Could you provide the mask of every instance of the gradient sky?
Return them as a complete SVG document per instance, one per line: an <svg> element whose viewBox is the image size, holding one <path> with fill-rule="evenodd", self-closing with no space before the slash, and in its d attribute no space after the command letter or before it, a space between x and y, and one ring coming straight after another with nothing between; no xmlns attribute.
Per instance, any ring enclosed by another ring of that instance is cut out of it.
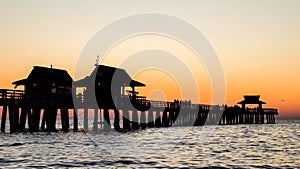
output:
<svg viewBox="0 0 300 169"><path fill-rule="evenodd" d="M232 105L241 100L244 94L260 94L262 99L268 103L267 107L277 107L281 113L280 117L299 117L300 75L300 0L245 0L173 1L109 1L89 0L85 1L71 0L60 1L56 0L35 1L29 0L20 1L14 0L1 0L0 5L0 59L0 88L12 88L11 82L26 77L34 65L43 65L66 69L73 76L77 60L84 46L93 35L104 26L117 19L135 14L147 12L156 12L168 14L184 19L195 26L204 34L214 47L219 57L223 67L226 79L226 103ZM175 81L160 72L145 71L133 77L148 84L148 89L141 92L151 98L151 93L159 92L158 88L165 93L168 100L181 96L177 89ZM181 45L161 37L147 36L141 39L152 43L140 43L139 38L132 38L116 47L109 55L128 55L128 47L132 50L138 45L149 48L154 44L155 49L159 46L166 50L177 51L172 47ZM196 81L202 84L199 89L202 103L210 103L211 93L209 77L205 72L201 63L197 73ZM192 54L181 46L179 48L186 60L190 60ZM164 78L171 85L167 86L156 79L150 80L147 76ZM108 56L104 63L115 66L119 64ZM194 101L198 98L190 98Z"/></svg>

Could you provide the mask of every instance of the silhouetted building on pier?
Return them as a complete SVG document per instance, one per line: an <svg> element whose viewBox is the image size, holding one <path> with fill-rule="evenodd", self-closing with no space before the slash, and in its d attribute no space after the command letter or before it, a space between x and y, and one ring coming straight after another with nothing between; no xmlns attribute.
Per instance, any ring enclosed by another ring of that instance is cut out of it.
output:
<svg viewBox="0 0 300 169"><path fill-rule="evenodd" d="M104 65L97 65L93 71L90 76L88 76L83 79L79 80L74 83L75 86L85 88L83 93L84 101L89 104L89 103L94 104L93 101L96 97L97 104L99 108L103 108L114 109L117 107L122 107L128 105L126 101L130 100L132 104L137 109L141 110L149 108L150 104L146 101L146 97L142 96L138 96L138 93L135 88L138 87L142 87L147 86L140 82L133 80L124 69L117 68ZM127 89L130 88L130 90Z"/></svg>
<svg viewBox="0 0 300 169"><path fill-rule="evenodd" d="M246 95L245 94L244 99L245 100L238 102L238 104L242 104L242 108L245 112L246 110L246 105L249 104L255 104L259 106L256 108L261 109L262 109L262 104L266 104L266 103L258 99L261 97L258 95Z"/></svg>
<svg viewBox="0 0 300 169"><path fill-rule="evenodd" d="M105 122L104 128L109 130L110 126L109 108L110 109L114 110L115 117L114 122L114 128L119 131L120 127L119 125L120 117L119 110L124 110L123 115L123 128L129 129L130 127L129 115L128 112L125 113L126 110L140 111L144 111L150 108L150 103L145 96L138 96L138 92L134 89L137 87L142 87L147 86L140 82L133 80L124 69L117 68L103 65L96 64L94 69L90 76L88 76L83 79L74 82L75 88L84 88L83 97L83 102L82 106L76 106L79 107L84 107L84 129L88 129L88 111L85 107L92 107L95 109L94 114L94 130L97 131L98 127L98 109L104 109L103 117ZM137 113L133 113L133 119L137 119Z"/></svg>
<svg viewBox="0 0 300 169"><path fill-rule="evenodd" d="M67 102L72 102L72 79L66 70L57 69L50 67L52 68L45 67L35 66L31 72L26 79L19 80L12 83L16 88L19 86L24 86L25 90L25 95L24 99L29 101L33 103L38 102L38 103L45 102L57 102L57 103L62 101Z"/></svg>
<svg viewBox="0 0 300 169"><path fill-rule="evenodd" d="M8 104L10 112L10 116L14 116L14 118L10 119L11 127L11 131L25 130L26 119L28 119L28 125L30 131L40 131L40 129L50 131L56 131L56 122L58 109L60 109L61 115L62 130L68 131L69 127L69 118L68 109L73 107L72 94L72 79L66 70L45 67L35 66L27 78L13 82L16 88L19 86L24 86L25 91L22 95L21 99L15 100L18 101L14 104ZM42 118L42 124L40 125L40 118L42 108L44 111ZM18 109L21 108L20 119ZM78 124L74 125L75 130L77 130L77 125ZM78 117L74 114L74 119ZM2 131L5 129L2 127Z"/></svg>
<svg viewBox="0 0 300 169"><path fill-rule="evenodd" d="M278 113L277 109L269 108L263 108L262 105L267 103L258 99L260 99L260 96L258 95L245 95L243 101L237 103L242 105L242 109L240 117L240 121L242 121L242 123L247 123L251 124L256 123L264 123L264 115L266 116L267 122L268 123L275 123L275 119L274 115L278 115ZM246 106L250 104L251 105L256 105L258 106L253 108L249 108Z"/></svg>

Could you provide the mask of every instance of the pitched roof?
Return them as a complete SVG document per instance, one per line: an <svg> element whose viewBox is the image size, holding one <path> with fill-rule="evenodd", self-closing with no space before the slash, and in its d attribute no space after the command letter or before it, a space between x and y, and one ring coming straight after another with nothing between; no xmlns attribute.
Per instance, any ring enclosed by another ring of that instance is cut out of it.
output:
<svg viewBox="0 0 300 169"><path fill-rule="evenodd" d="M142 83L135 80L133 80L130 82L130 86L133 87L142 87L146 86L146 85Z"/></svg>
<svg viewBox="0 0 300 169"><path fill-rule="evenodd" d="M264 102L259 100L260 96L258 95L245 95L244 98L244 100L237 103L238 104L267 104Z"/></svg>
<svg viewBox="0 0 300 169"><path fill-rule="evenodd" d="M90 76L86 76L84 79L79 80L75 82L75 86L79 87L83 87L87 86L88 83L94 80L99 79L111 81L112 79L113 78L122 85L134 87L135 86L146 86L146 85L142 83L131 79L131 78L128 74L124 69L114 67L103 65L97 65L93 71ZM92 78L96 78L97 79L92 79Z"/></svg>
<svg viewBox="0 0 300 169"><path fill-rule="evenodd" d="M33 70L32 70L27 78L28 79L24 79L13 82L12 84L16 85L16 87L20 85L26 85L26 84L34 82L39 83L54 83L60 85L64 85L71 86L72 84L72 79L66 70L51 68L38 66L34 66Z"/></svg>

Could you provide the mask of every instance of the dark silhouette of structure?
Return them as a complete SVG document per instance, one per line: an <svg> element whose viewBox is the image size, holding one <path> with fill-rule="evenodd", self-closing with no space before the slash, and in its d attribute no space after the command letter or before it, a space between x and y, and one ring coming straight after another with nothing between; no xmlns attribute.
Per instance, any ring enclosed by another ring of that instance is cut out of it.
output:
<svg viewBox="0 0 300 169"><path fill-rule="evenodd" d="M74 82L75 87L81 87L85 88L84 100L89 103L96 98L97 104L100 108L114 109L122 105L123 101L129 97L131 102L135 107L136 109L141 110L147 110L150 106L149 102L146 102L146 97L142 96L138 96L138 92L134 89L137 87L143 87L147 85L131 79L127 72L123 69L102 65L97 65L93 71L90 76L88 76L83 79ZM131 88L131 90L126 90L127 86ZM119 104L120 105L114 105Z"/></svg>
<svg viewBox="0 0 300 169"><path fill-rule="evenodd" d="M150 108L150 102L146 100L146 96L138 96L138 92L134 89L137 87L143 87L147 85L131 79L127 72L123 69L102 65L98 65L96 64L94 69L90 76L88 76L83 79L74 82L75 87L84 88L84 92L83 97L84 102L83 107L88 107L92 106L97 105L94 109L104 109L104 119L106 122L105 128L110 128L109 108L115 110L115 127L118 131L120 128L120 126L116 124L120 122L118 108L127 109L132 105L135 109L139 111L144 111ZM87 118L88 111L87 109L84 114L84 128L87 129L88 117ZM94 124L95 131L98 127L96 125L100 123L96 120ZM123 119L125 122L125 126L128 126L129 123L127 119ZM98 117L98 114L95 114L94 113L94 117ZM125 90L130 86L131 90ZM96 97L96 103L95 105L94 101ZM95 110L96 113L99 111Z"/></svg>
<svg viewBox="0 0 300 169"><path fill-rule="evenodd" d="M64 70L51 68L36 66L34 68L26 79L19 80L12 83L16 88L19 86L24 86L25 90L25 96L27 100L33 103L45 103L52 102L59 103L62 101L66 102L66 101L70 102L72 99L72 79L70 75Z"/></svg>
<svg viewBox="0 0 300 169"><path fill-rule="evenodd" d="M15 88L19 86L24 86L25 90L16 90L0 89L0 105L2 108L1 132L5 132L5 125L8 110L10 125L10 132L26 131L26 119L28 122L28 128L30 132L43 131L56 131L56 119L60 112L62 131L68 131L70 127L69 120L70 109L73 110L73 130L78 131L78 120L77 113L79 109L83 110L83 116L84 122L83 127L85 131L90 130L88 123L90 109L94 110L93 132L98 132L100 128L106 130L111 130L111 120L113 120L113 128L118 131L126 131L156 127L183 126L198 126L206 124L261 124L265 123L265 117L267 123L275 123L275 115L279 115L277 109L267 108L262 107L265 102L259 100L259 96L244 96L244 100L237 104L242 104L242 107L237 106L229 107L226 105L214 105L194 104L189 101L180 101L175 99L173 102L147 100L145 96L139 96L136 87L144 87L147 85L132 79L124 69L101 65L96 64L94 69L90 76L74 82L66 70L35 66L27 78L13 82ZM76 107L74 107L72 95L76 95L76 88L83 88L83 93L79 93L75 98ZM246 104L254 104L259 105L255 108L247 108ZM112 118L108 110L115 112ZM123 125L119 124L122 120Z"/></svg>
<svg viewBox="0 0 300 169"><path fill-rule="evenodd" d="M16 88L19 86L24 86L25 91L8 91L2 90L2 96L1 98L3 102L2 125L2 133L5 129L5 122L6 116L7 106L9 107L10 127L11 132L25 130L26 119L28 119L28 125L30 131L40 131L40 122L41 110L44 109L42 120L41 129L48 131L56 131L56 126L57 110L60 109L61 117L62 129L66 132L69 128L69 117L68 108L73 107L72 96L72 79L70 75L65 70L36 66L34 68L26 79L19 80L12 83ZM8 98L7 92L13 92ZM21 112L19 116L19 110L21 107ZM78 128L75 124L74 129Z"/></svg>
<svg viewBox="0 0 300 169"><path fill-rule="evenodd" d="M258 95L246 95L245 97L244 95L244 100L239 102L238 103L238 104L242 104L242 113L245 115L240 117L241 118L240 120L245 122L243 123L254 123L254 119L255 121L255 123L264 123L264 114L266 114L267 122L268 123L275 123L274 113L275 114L277 114L277 109L267 108L264 109L262 106L263 104L267 104L266 103L258 99L261 97ZM257 107L255 108L249 108L245 106L248 104L257 105Z"/></svg>

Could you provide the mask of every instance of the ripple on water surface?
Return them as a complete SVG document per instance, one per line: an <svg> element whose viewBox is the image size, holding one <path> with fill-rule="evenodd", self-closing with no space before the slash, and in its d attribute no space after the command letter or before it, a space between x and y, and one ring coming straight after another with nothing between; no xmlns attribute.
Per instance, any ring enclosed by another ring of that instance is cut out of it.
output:
<svg viewBox="0 0 300 169"><path fill-rule="evenodd" d="M0 153L0 162L2 167L17 167L21 168L26 167L92 167L151 167L204 167L217 168L221 167L226 168L265 168L272 167L285 168L292 167L296 168L300 166L300 146L299 121L280 121L276 125L240 125L191 127L177 127L154 129L149 129L142 131L123 133L105 133L93 135L82 133L40 133L28 134L24 133L12 134L1 134Z"/></svg>

